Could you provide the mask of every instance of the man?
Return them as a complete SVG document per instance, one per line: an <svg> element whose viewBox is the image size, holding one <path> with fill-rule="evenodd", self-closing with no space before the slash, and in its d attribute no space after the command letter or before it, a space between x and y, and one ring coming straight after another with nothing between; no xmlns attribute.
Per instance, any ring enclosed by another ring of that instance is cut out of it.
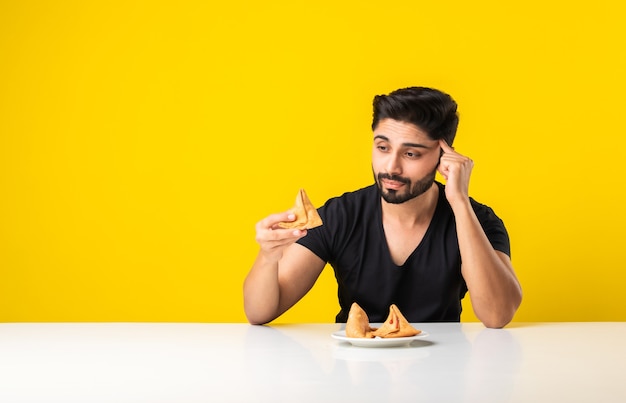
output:
<svg viewBox="0 0 626 403"><path fill-rule="evenodd" d="M456 152L451 146L458 126L457 104L449 95L431 88L410 87L374 98L372 167L376 184L329 200L318 211L325 225L309 230L280 229L277 223L296 219L288 212L270 215L256 224L256 237L260 251L244 283L244 308L250 324L263 324L272 321L291 307L310 290L327 263L333 267L338 283L338 296L341 309L336 318L336 322L345 322L352 302L357 302L367 313L371 322L384 322L391 304L395 304L410 322L460 321L461 299L469 292L475 314L488 327L501 328L511 321L522 300L521 288L511 264L509 238L503 223L490 208L471 199L468 192L473 160ZM435 180L437 169L446 181L445 186Z"/></svg>

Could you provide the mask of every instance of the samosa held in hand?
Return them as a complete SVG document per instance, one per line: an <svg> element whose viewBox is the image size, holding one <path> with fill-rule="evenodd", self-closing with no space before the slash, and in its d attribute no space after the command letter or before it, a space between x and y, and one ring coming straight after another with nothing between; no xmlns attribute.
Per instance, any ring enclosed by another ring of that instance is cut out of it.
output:
<svg viewBox="0 0 626 403"><path fill-rule="evenodd" d="M279 227L289 229L311 229L323 225L323 223L316 209L308 198L304 189L301 188L296 198L295 205L291 211L295 214L296 218L295 221L289 222L282 222L278 224Z"/></svg>

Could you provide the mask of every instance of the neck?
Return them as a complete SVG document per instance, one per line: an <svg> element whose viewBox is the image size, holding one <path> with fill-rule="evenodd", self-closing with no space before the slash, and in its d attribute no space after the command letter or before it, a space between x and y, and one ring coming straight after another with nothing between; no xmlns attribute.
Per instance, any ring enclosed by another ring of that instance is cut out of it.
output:
<svg viewBox="0 0 626 403"><path fill-rule="evenodd" d="M425 192L419 196L412 199L406 202L398 204L392 204L387 202L381 198L382 211L384 220L394 221L405 226L412 226L421 224L431 219L437 204L439 193L439 189L436 183L433 183L431 187Z"/></svg>

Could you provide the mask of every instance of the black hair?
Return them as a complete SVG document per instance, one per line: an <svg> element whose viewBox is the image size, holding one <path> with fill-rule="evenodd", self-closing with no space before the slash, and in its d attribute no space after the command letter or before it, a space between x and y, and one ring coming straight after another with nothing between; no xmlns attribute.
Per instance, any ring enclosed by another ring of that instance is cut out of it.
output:
<svg viewBox="0 0 626 403"><path fill-rule="evenodd" d="M436 89L424 87L409 87L396 90L386 95L378 95L373 98L373 115L372 130L375 130L381 120L388 118L395 120L413 124L428 134L431 139L435 140L444 139L451 146L457 131L459 120L457 109L457 104L450 95Z"/></svg>

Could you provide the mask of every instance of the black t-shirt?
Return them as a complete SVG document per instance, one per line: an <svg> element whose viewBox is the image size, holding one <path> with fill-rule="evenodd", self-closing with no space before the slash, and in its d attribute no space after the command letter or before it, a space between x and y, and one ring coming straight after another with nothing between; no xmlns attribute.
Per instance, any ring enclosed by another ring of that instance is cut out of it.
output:
<svg viewBox="0 0 626 403"><path fill-rule="evenodd" d="M357 302L368 315L370 322L384 322L388 315L390 304L396 304L409 322L460 321L461 301L468 290L461 273L461 260L453 212L445 196L445 186L436 182L439 187L439 199L431 222L421 242L402 266L398 266L392 261L382 226L381 198L376 186L372 185L329 200L318 211L325 225L310 230L297 242L306 247L333 267L338 284L338 298L341 309L335 318L338 323L346 322L352 302ZM510 255L510 246L508 234L503 223L489 207L470 199L471 204L488 238L495 249Z"/></svg>

